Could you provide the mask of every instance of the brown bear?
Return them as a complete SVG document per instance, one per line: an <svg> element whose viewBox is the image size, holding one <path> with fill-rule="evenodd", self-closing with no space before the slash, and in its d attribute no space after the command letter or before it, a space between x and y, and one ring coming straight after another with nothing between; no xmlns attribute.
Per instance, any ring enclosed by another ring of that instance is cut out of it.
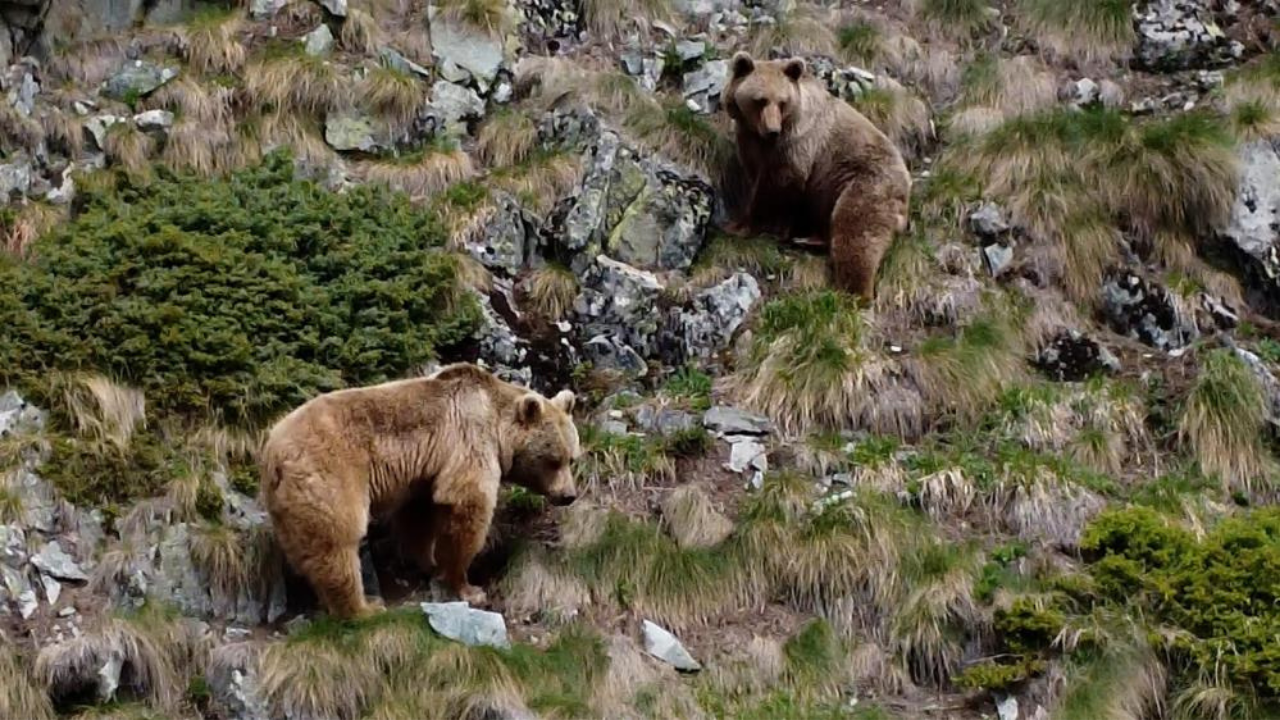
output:
<svg viewBox="0 0 1280 720"><path fill-rule="evenodd" d="M728 229L733 233L766 232L788 238L813 239L828 246L837 285L868 300L873 298L878 267L896 232L906 230L911 178L901 154L892 141L853 107L830 94L823 83L808 74L803 59L758 61L741 51L732 60L721 104L734 121L738 157L746 183L745 209Z"/></svg>
<svg viewBox="0 0 1280 720"><path fill-rule="evenodd" d="M432 375L322 394L299 407L272 426L259 458L264 499L279 542L289 564L308 580L330 613L343 619L367 614L375 608L365 602L357 550L372 518L390 518L395 528L408 531L405 541L423 570L441 569L445 585L466 602L483 604L486 594L468 583L467 568L485 543L501 482L513 482L547 496L554 504L567 505L577 497L571 464L581 453L578 434L571 415L576 398L566 389L551 399L501 380L475 365L457 364L443 367Z"/></svg>

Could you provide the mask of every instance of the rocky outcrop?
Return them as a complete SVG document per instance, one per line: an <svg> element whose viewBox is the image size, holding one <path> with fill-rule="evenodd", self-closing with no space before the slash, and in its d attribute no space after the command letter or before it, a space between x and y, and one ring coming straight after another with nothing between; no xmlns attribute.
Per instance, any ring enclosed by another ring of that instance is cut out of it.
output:
<svg viewBox="0 0 1280 720"><path fill-rule="evenodd" d="M1235 248L1243 259L1256 284L1275 300L1280 300L1280 140L1258 140L1241 146L1238 152L1241 170L1240 184L1228 224L1222 231L1223 238Z"/></svg>
<svg viewBox="0 0 1280 720"><path fill-rule="evenodd" d="M1240 58L1245 48L1238 42L1229 38L1220 25L1225 18L1219 17L1208 0L1150 0L1140 5L1136 13L1135 26L1138 41L1134 60L1142 67L1156 71L1219 66Z"/></svg>

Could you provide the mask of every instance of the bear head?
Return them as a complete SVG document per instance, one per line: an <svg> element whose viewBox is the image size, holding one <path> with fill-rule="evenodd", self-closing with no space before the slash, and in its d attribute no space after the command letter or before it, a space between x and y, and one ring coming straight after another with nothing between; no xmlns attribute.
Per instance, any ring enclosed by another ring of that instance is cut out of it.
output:
<svg viewBox="0 0 1280 720"><path fill-rule="evenodd" d="M745 52L737 52L730 63L730 76L722 98L725 109L738 125L739 132L746 130L766 141L778 140L791 127L797 115L801 96L800 82L806 71L805 61L799 58L771 61L757 61Z"/></svg>
<svg viewBox="0 0 1280 720"><path fill-rule="evenodd" d="M525 393L515 404L511 434L512 464L503 480L522 486L545 496L555 505L568 505L576 499L577 492L571 464L583 453L572 415L575 399L573 392L564 390L550 400L535 392Z"/></svg>

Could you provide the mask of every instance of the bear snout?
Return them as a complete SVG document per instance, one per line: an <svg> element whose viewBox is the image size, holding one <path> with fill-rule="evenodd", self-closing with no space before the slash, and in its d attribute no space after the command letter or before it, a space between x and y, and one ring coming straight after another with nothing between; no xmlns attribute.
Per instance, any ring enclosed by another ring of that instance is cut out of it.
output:
<svg viewBox="0 0 1280 720"><path fill-rule="evenodd" d="M577 497L576 493L570 493L566 494L559 494L551 496L549 499L552 505L559 507L569 506L576 501Z"/></svg>

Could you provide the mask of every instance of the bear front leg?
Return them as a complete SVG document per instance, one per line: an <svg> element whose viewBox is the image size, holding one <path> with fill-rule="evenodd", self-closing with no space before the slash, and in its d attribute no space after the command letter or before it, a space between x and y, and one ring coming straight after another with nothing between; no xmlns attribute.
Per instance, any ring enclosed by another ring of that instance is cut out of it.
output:
<svg viewBox="0 0 1280 720"><path fill-rule="evenodd" d="M447 505L438 506L433 524L435 531L434 555L445 585L461 599L472 605L483 605L488 598L483 590L470 584L467 575L469 567L484 545L494 510L494 503L482 497Z"/></svg>
<svg viewBox="0 0 1280 720"><path fill-rule="evenodd" d="M877 273L882 260L905 215L905 202L878 188L849 187L840 195L832 214L830 233L830 254L835 282L840 289L858 296L868 302L874 299Z"/></svg>

